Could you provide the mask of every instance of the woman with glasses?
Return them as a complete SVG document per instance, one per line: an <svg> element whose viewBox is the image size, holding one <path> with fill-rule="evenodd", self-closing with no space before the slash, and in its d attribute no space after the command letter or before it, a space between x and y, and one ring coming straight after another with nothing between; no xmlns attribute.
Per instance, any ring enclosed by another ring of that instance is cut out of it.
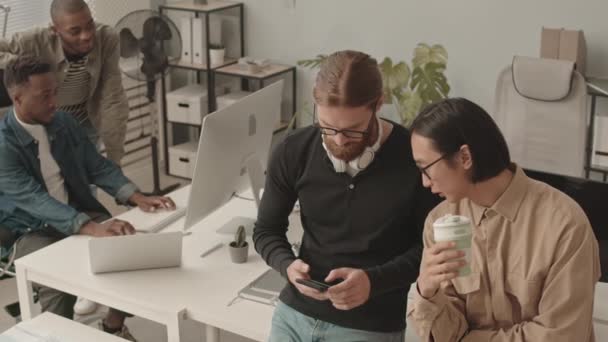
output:
<svg viewBox="0 0 608 342"><path fill-rule="evenodd" d="M256 249L270 265L290 281L282 292L273 317L269 341L403 341L407 292L418 273L422 244L420 239L424 219L437 200L423 187L411 153L409 132L403 127L378 117L377 112L382 104L382 78L376 61L364 53L353 51L340 51L329 56L318 73L313 92L316 107L314 125L296 130L276 148L271 158L253 237ZM286 237L289 216L298 199L304 233L299 254L295 256ZM316 289L300 282L312 279L326 284L316 285Z"/></svg>
<svg viewBox="0 0 608 342"><path fill-rule="evenodd" d="M506 142L494 121L482 108L465 99L448 99L425 108L413 122L411 139L414 158L421 171L423 185L446 199L428 215L423 235L424 249L415 300L408 309L408 318L423 341L449 342L454 341L475 342L480 341L594 341L592 317L595 284L599 278L599 260L597 243L589 222L581 208L568 196L545 184L528 178L521 168L511 162ZM454 242L435 242L433 222L447 214L466 216L471 220L472 228L470 274L458 277L458 271L465 265L463 252L456 249Z"/></svg>

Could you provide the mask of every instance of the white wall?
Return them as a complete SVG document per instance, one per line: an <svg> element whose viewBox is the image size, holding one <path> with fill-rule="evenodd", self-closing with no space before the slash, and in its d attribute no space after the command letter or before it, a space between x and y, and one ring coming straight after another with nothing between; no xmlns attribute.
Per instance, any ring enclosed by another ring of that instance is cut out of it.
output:
<svg viewBox="0 0 608 342"><path fill-rule="evenodd" d="M452 95L468 97L491 111L493 104L495 79L500 69L509 64L514 54L538 56L541 26L579 28L585 31L588 48L588 75L608 76L608 0L467 0L461 1L433 0L242 0L246 7L246 46L248 55L269 58L288 63L345 48L358 49L369 53L380 59L386 56L401 60L410 60L413 49L418 42L442 43L449 51L448 78L452 87ZM9 30L19 30L34 24L29 20L25 21L22 15L28 11L29 19L46 26L50 0L25 1L19 0L0 0L0 4L11 4L14 10L9 21ZM93 0L96 19L111 25L129 11L145 8L156 8L160 0ZM309 101L314 72L301 68L299 74L300 102ZM608 111L606 103L600 102L600 111ZM34 7L45 10L36 11Z"/></svg>
<svg viewBox="0 0 608 342"><path fill-rule="evenodd" d="M466 0L462 1L412 0L242 0L246 6L246 47L248 55L269 58L288 63L341 49L351 48L365 51L380 59L386 56L401 60L410 60L412 52L418 42L441 43L447 48L449 55L447 75L452 88L452 95L470 98L488 110L492 110L496 77L501 69L509 64L514 54L538 56L540 47L540 31L542 26L553 27L579 28L585 31L588 48L588 75L608 76L608 0ZM300 101L309 101L314 73L301 68L299 73ZM290 7L295 1L295 9Z"/></svg>
<svg viewBox="0 0 608 342"><path fill-rule="evenodd" d="M94 5L94 15L96 20L103 23L114 27L118 21L125 15L133 11L145 9L157 8L154 0L95 0Z"/></svg>

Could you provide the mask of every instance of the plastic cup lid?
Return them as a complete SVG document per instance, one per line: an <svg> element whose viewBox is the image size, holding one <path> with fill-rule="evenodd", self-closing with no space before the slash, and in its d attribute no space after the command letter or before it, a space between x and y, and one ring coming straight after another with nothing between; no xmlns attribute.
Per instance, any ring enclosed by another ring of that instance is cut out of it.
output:
<svg viewBox="0 0 608 342"><path fill-rule="evenodd" d="M441 217L434 222L433 226L437 228L451 227L456 226L469 225L472 221L468 218L469 217L456 215L448 214Z"/></svg>

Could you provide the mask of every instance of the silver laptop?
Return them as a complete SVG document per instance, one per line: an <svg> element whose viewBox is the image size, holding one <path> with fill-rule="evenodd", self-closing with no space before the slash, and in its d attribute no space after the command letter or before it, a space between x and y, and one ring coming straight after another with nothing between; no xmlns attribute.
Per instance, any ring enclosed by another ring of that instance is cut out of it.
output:
<svg viewBox="0 0 608 342"><path fill-rule="evenodd" d="M181 266L183 232L174 232L150 234L142 234L94 238L89 239L89 259L92 273L97 273L138 270L159 268L176 267Z"/></svg>

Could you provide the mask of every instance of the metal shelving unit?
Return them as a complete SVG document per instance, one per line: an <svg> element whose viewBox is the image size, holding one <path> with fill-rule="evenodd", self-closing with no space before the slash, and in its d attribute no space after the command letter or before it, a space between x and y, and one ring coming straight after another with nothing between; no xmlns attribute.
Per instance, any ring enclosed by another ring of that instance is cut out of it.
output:
<svg viewBox="0 0 608 342"><path fill-rule="evenodd" d="M272 64L268 65L258 72L252 72L241 68L238 64L238 57L245 57L244 28L244 3L225 1L215 1L205 5L194 4L191 0L159 6L160 15L165 15L169 11L182 11L194 13L195 18L204 17L205 25L205 41L210 43L210 14L231 10L238 12L238 27L240 46L238 56L228 56L221 65L211 65L209 43L206 47L206 64L194 64L181 61L173 61L169 63L170 68L196 71L196 80L200 85L202 73L206 77L207 91L207 112L211 113L217 110L216 84L216 75L240 78L240 90L248 91L254 83L260 88L265 87L270 79L282 76L288 76L291 80L291 89L292 103L290 117L296 112L297 81L296 76L296 67L279 64ZM174 146L174 139L169 138L168 130L170 125L178 125L201 128L200 124L173 122L168 119L166 79L161 77L162 101L163 135L165 143L164 147L165 171L169 175L169 146ZM275 128L275 133L288 128L288 121L281 121Z"/></svg>

